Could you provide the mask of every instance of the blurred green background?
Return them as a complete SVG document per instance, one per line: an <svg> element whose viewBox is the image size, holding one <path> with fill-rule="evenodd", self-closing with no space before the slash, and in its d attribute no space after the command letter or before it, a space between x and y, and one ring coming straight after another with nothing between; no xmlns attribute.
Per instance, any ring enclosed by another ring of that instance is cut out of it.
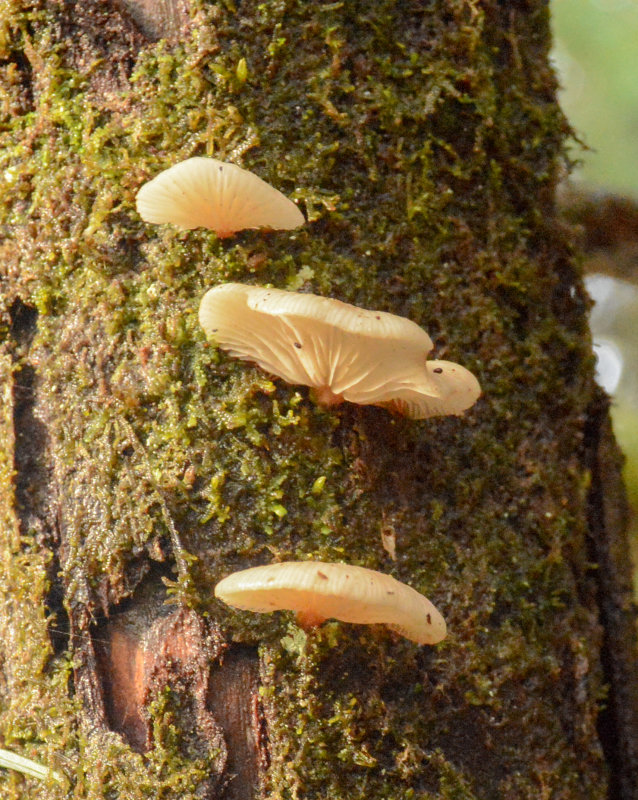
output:
<svg viewBox="0 0 638 800"><path fill-rule="evenodd" d="M638 203L638 0L551 0L554 36L554 58L562 86L561 103L577 134L590 149L584 150L575 144L571 155L583 161L571 177L571 181L594 193L598 191L630 197ZM587 277L588 288L595 302L591 320L598 363L599 380L614 398L612 412L616 434L627 457L625 477L633 513L632 536L635 596L638 600L638 425L638 262L632 283L605 275L593 274Z"/></svg>

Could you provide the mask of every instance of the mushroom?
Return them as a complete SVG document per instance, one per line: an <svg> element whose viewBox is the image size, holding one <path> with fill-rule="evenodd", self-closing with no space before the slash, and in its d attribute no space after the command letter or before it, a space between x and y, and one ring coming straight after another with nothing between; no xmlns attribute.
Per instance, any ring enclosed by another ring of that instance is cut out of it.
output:
<svg viewBox="0 0 638 800"><path fill-rule="evenodd" d="M413 393L407 388L385 406L405 416L418 419L441 415L461 415L476 402L481 393L481 389L477 379L469 370L454 362L443 360L426 361L425 368L428 377L436 392L431 396L418 390Z"/></svg>
<svg viewBox="0 0 638 800"><path fill-rule="evenodd" d="M346 622L365 624L381 623L405 637L420 644L431 644L441 641L446 635L446 623L434 605L424 596L409 586L384 573L348 564L307 561L303 562L285 562L251 568L230 574L215 586L215 596L229 605L241 609L259 612L271 612L275 610L295 610L299 624L306 628L315 627L331 617Z"/></svg>
<svg viewBox="0 0 638 800"><path fill-rule="evenodd" d="M210 289L202 300L199 311L200 323L209 337L233 356L255 362L258 366L290 383L311 386L319 402L325 405L335 405L344 401L382 406L416 419L448 414L460 415L476 401L481 391L477 378L460 365L444 361L425 362L434 345L426 332L409 319L381 311L366 310L337 300L306 293L299 293L227 282Z"/></svg>
<svg viewBox="0 0 638 800"><path fill-rule="evenodd" d="M210 228L221 238L227 237L240 230L250 228L293 229L302 225L305 221L301 212L293 202L253 173L234 164L222 162L212 158L194 157L170 167L142 186L137 195L137 211L145 221L155 223L172 223L181 229Z"/></svg>

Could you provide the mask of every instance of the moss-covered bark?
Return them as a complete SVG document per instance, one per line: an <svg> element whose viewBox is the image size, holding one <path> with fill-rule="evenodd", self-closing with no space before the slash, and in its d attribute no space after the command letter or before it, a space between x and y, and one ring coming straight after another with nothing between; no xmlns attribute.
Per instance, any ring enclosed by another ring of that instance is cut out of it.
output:
<svg viewBox="0 0 638 800"><path fill-rule="evenodd" d="M164 575L173 601L190 606L215 635L259 648L261 706L268 737L262 791L268 798L531 798L604 798L608 774L595 725L604 694L596 573L587 539L591 458L585 436L595 393L584 293L568 236L555 217L553 196L568 128L555 102L546 3L455 0L311 3L303 0L200 3L177 41L150 43L114 9L93 0L68 4L13 2L2 10L0 198L4 392L15 400L2 406L2 673L0 726L5 746L52 764L69 782L42 787L0 772L0 789L6 798L196 798L217 792L209 777L225 767L216 738L191 735L185 688L159 684L145 700L155 746L141 756L109 728L89 624ZM440 355L459 361L479 375L485 396L465 418L410 422L374 408L344 406L329 412L313 405L305 389L283 384L214 350L197 327L197 305L206 288L225 279L302 289L409 316L429 331ZM235 568L290 558L342 560L391 572L428 595L447 617L450 635L439 647L421 648L381 630L330 623L308 637L287 617L234 613L211 599L213 583ZM146 227L133 210L136 188L160 169L196 153L238 161L301 202L310 223L297 233L246 233L221 243L209 232ZM53 608L52 628L69 620L75 647L67 651L46 627ZM396 538L396 562L383 549L382 535ZM13 455L13 419L19 430Z"/></svg>

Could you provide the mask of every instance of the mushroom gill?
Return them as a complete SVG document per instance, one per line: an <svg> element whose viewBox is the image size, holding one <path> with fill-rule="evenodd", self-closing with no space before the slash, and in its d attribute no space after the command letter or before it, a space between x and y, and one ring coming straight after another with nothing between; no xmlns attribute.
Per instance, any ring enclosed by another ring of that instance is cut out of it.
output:
<svg viewBox="0 0 638 800"><path fill-rule="evenodd" d="M199 321L207 335L232 356L254 362L260 367L292 384L308 385L314 389L317 400L327 406L345 401L382 406L417 419L446 414L461 414L474 403L481 393L476 377L462 366L448 362L425 362L433 344L427 333L411 320L386 312L363 309L331 298L227 282L210 289L202 300L199 311Z"/></svg>
<svg viewBox="0 0 638 800"><path fill-rule="evenodd" d="M243 229L263 228L291 230L304 224L304 217L295 204L276 189L251 172L236 165L211 158L193 157L170 167L142 186L137 195L137 210L144 221L155 223L172 223L183 230L204 227L214 230L219 238L223 238Z"/></svg>

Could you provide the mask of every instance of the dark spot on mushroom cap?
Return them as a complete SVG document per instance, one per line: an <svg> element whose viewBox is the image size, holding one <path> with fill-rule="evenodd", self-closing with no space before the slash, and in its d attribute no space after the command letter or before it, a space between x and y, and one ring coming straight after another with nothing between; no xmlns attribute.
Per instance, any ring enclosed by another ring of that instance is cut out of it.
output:
<svg viewBox="0 0 638 800"><path fill-rule="evenodd" d="M300 349L302 348L302 345L298 342L294 342L294 344L295 348Z"/></svg>
<svg viewBox="0 0 638 800"><path fill-rule="evenodd" d="M441 374L443 371L443 369L439 367L440 368L434 368L433 371L434 373Z"/></svg>
<svg viewBox="0 0 638 800"><path fill-rule="evenodd" d="M376 319L379 320L382 318L378 315L376 315Z"/></svg>
<svg viewBox="0 0 638 800"><path fill-rule="evenodd" d="M216 333L218 330L218 328L215 328L211 330L213 331L211 332Z"/></svg>
<svg viewBox="0 0 638 800"><path fill-rule="evenodd" d="M431 624L431 616L429 613L425 615L427 616L426 617L428 624Z"/></svg>
<svg viewBox="0 0 638 800"><path fill-rule="evenodd" d="M318 571L317 574L321 579L327 580L328 578L328 576L323 573L324 572Z"/></svg>
<svg viewBox="0 0 638 800"><path fill-rule="evenodd" d="M388 590L387 593L389 595L393 595L396 593L393 591Z"/></svg>

